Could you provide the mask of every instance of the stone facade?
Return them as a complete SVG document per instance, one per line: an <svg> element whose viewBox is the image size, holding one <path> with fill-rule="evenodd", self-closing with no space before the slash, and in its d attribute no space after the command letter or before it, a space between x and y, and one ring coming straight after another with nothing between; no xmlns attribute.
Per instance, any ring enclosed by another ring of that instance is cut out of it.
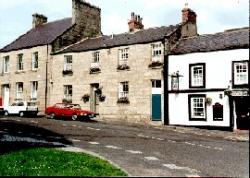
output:
<svg viewBox="0 0 250 178"><path fill-rule="evenodd" d="M72 85L73 89L73 103L79 103L85 109L91 109L91 97L89 102L85 103L81 100L82 96L85 94L91 95L91 84L95 84L98 83L100 88L102 88L102 92L106 97L105 102L99 102L99 109L100 117L104 119L115 119L113 120L121 119L126 121L135 122L147 123L151 121L151 110L152 84L152 80L162 80L162 72L163 68L159 67L155 69L148 68L152 61L152 43L148 44L138 44L127 46L117 47L106 49L96 50L100 52L100 66L101 72L96 74L90 74L90 70L92 59L92 53L95 51L89 51L78 53L71 53L61 54L53 56L52 71L52 79L53 83L51 86L51 93L50 104L61 102L64 94L63 85ZM118 98L119 82L129 82L129 93L128 98L130 102L129 104L117 104ZM118 60L118 50L129 47L129 57L128 62L129 70L117 70ZM73 59L73 75L63 76L62 74L64 63L64 55L72 55ZM163 62L164 56L162 53L160 61ZM163 51L163 44L162 49Z"/></svg>
<svg viewBox="0 0 250 178"><path fill-rule="evenodd" d="M38 83L37 103L39 107L39 111L44 112L46 105L45 103L46 99L45 91L46 85L46 61L50 62L50 54L51 46L40 46L38 47L34 47L29 49L25 49L3 53L0 53L1 65L1 70L4 66L4 57L9 56L9 71L10 72L6 73L2 70L0 76L1 86L0 91L3 96L3 86L8 85L10 90L10 94L9 103L11 104L17 100L16 95L17 89L16 85L19 81L23 83L23 101L31 101L31 82L37 81ZM38 54L38 69L32 70L32 56L36 51ZM23 54L23 70L17 70L17 60L19 54Z"/></svg>

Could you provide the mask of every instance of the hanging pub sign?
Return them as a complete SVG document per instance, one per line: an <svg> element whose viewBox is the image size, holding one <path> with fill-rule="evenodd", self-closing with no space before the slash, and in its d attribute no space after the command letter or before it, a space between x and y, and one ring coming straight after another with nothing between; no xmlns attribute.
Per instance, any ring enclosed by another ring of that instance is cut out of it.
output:
<svg viewBox="0 0 250 178"><path fill-rule="evenodd" d="M182 77L179 73L179 71L177 71L177 72L171 75L171 90L174 91L178 91L179 89L180 77Z"/></svg>

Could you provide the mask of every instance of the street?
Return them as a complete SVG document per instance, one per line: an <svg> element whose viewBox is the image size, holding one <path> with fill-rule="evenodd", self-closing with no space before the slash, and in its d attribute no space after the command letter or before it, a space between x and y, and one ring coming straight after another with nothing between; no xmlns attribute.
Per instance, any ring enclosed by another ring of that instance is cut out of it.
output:
<svg viewBox="0 0 250 178"><path fill-rule="evenodd" d="M0 117L0 155L8 152L12 147L14 151L21 148L13 145L22 142L34 142L22 148L38 146L44 146L45 143L51 146L59 147L65 145L82 149L93 152L116 164L132 176L156 176L179 177L198 177L200 176L213 177L217 176L222 177L249 177L249 142L244 142L228 140L216 137L204 135L197 133L191 133L169 130L163 130L148 126L138 126L120 125L95 121L78 122L57 120L49 120L45 118L29 118L7 117Z"/></svg>

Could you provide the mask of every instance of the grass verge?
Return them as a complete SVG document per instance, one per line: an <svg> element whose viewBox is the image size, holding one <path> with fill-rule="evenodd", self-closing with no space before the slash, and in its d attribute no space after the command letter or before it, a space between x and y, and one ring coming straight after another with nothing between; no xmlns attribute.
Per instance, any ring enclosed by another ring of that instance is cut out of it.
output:
<svg viewBox="0 0 250 178"><path fill-rule="evenodd" d="M106 161L100 159L83 153L75 153L60 151L54 149L42 148L36 148L34 149L24 150L3 155L0 156L0 176L86 176L97 177L110 176L128 176L124 172L118 169L111 165Z"/></svg>

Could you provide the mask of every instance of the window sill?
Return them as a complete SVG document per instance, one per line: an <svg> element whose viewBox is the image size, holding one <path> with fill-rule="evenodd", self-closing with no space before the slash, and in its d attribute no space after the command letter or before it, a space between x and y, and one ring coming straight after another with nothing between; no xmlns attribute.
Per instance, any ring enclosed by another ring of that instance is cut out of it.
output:
<svg viewBox="0 0 250 178"><path fill-rule="evenodd" d="M117 71L130 71L130 67L127 65L120 65L117 67Z"/></svg>
<svg viewBox="0 0 250 178"><path fill-rule="evenodd" d="M164 65L162 62L158 61L154 62L151 62L148 67L152 69L162 69Z"/></svg>
<svg viewBox="0 0 250 178"><path fill-rule="evenodd" d="M64 71L62 72L63 76L68 75L69 76L73 76L73 71Z"/></svg>
<svg viewBox="0 0 250 178"><path fill-rule="evenodd" d="M97 74L101 73L101 69L99 68L91 68L90 70L90 74Z"/></svg>
<svg viewBox="0 0 250 178"><path fill-rule="evenodd" d="M37 69L31 69L32 72L37 72L39 70Z"/></svg>
<svg viewBox="0 0 250 178"><path fill-rule="evenodd" d="M117 104L130 104L130 102L128 98L126 97L122 98L119 98L117 102Z"/></svg>
<svg viewBox="0 0 250 178"><path fill-rule="evenodd" d="M26 72L23 70L19 70L21 71L16 71L15 74L19 74L24 73Z"/></svg>

